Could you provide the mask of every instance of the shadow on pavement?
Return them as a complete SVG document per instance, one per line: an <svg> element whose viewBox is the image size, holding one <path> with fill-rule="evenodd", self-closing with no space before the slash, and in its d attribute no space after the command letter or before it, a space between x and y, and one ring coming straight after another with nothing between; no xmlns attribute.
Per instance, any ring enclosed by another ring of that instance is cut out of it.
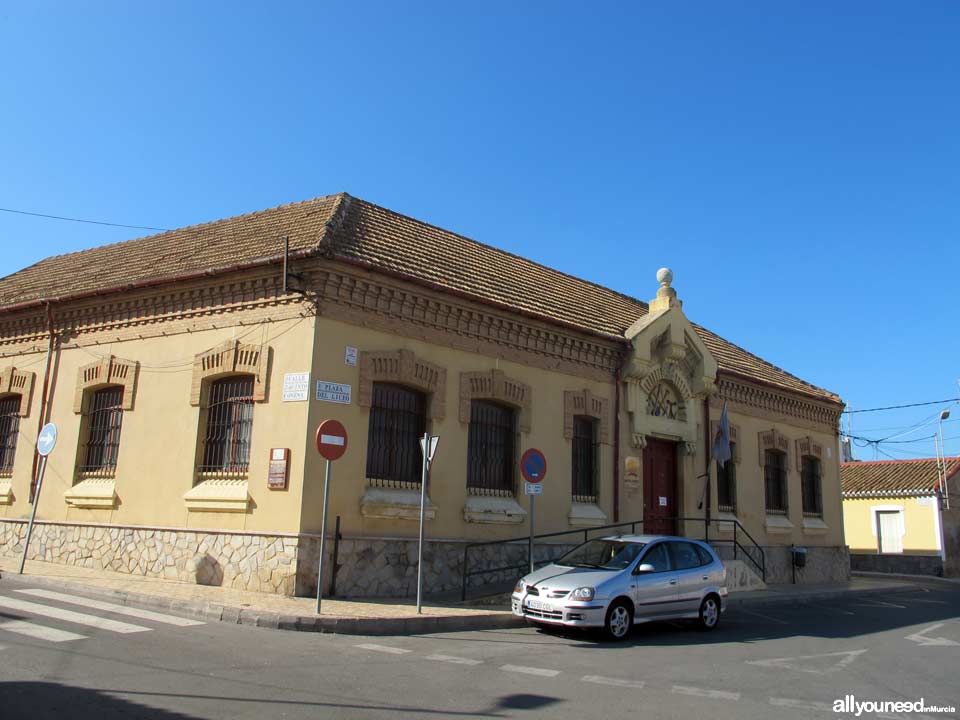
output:
<svg viewBox="0 0 960 720"><path fill-rule="evenodd" d="M2 697L2 716L6 720L108 720L136 718L146 720L196 720L195 716L154 708L125 700L97 690L74 687L48 682L5 682L0 685Z"/></svg>

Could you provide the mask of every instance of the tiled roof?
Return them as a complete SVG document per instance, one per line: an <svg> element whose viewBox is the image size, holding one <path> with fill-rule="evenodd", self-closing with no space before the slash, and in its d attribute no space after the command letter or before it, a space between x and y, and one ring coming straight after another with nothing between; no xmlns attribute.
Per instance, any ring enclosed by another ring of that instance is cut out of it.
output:
<svg viewBox="0 0 960 720"><path fill-rule="evenodd" d="M936 490L938 483L936 458L927 459L848 462L841 464L842 492L844 496L871 496L921 494L930 494ZM946 458L947 478L960 470L960 457Z"/></svg>
<svg viewBox="0 0 960 720"><path fill-rule="evenodd" d="M43 299L64 299L94 292L122 289L144 283L163 283L191 274L215 273L277 259L282 252L282 236L288 236L292 255L318 253L418 282L608 337L623 338L627 328L648 311L647 303L342 193L66 255L51 257L0 280L0 311ZM699 326L697 330L722 369L750 377L778 387L833 402L839 402L839 396L805 382Z"/></svg>

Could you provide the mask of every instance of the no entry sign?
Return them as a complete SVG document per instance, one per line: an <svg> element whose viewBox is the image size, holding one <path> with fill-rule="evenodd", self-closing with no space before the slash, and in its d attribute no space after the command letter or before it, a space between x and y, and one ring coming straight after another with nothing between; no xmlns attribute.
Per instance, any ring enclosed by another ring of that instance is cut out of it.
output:
<svg viewBox="0 0 960 720"><path fill-rule="evenodd" d="M345 452L347 447L347 434L343 424L336 420L325 420L319 426L316 433L316 447L321 456L330 461L338 460Z"/></svg>
<svg viewBox="0 0 960 720"><path fill-rule="evenodd" d="M526 481L532 483L540 483L546 475L547 465L544 454L538 449L531 448L525 451L522 456L520 464L522 474Z"/></svg>

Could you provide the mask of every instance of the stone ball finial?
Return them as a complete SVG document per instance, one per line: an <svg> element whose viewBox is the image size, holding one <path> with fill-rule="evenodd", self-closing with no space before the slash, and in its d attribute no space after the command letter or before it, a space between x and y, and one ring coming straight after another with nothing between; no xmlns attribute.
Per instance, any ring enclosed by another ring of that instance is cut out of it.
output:
<svg viewBox="0 0 960 720"><path fill-rule="evenodd" d="M673 271L666 267L664 267L657 270L656 277L661 286L666 288L670 286L673 280Z"/></svg>

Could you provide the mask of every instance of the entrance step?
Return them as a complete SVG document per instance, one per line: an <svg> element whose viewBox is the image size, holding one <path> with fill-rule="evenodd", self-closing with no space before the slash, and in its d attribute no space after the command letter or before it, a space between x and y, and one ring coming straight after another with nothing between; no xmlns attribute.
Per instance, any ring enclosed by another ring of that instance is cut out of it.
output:
<svg viewBox="0 0 960 720"><path fill-rule="evenodd" d="M723 561L727 571L726 582L729 593L755 590L759 590L766 589L766 585L759 574L750 566L745 561L729 559Z"/></svg>

